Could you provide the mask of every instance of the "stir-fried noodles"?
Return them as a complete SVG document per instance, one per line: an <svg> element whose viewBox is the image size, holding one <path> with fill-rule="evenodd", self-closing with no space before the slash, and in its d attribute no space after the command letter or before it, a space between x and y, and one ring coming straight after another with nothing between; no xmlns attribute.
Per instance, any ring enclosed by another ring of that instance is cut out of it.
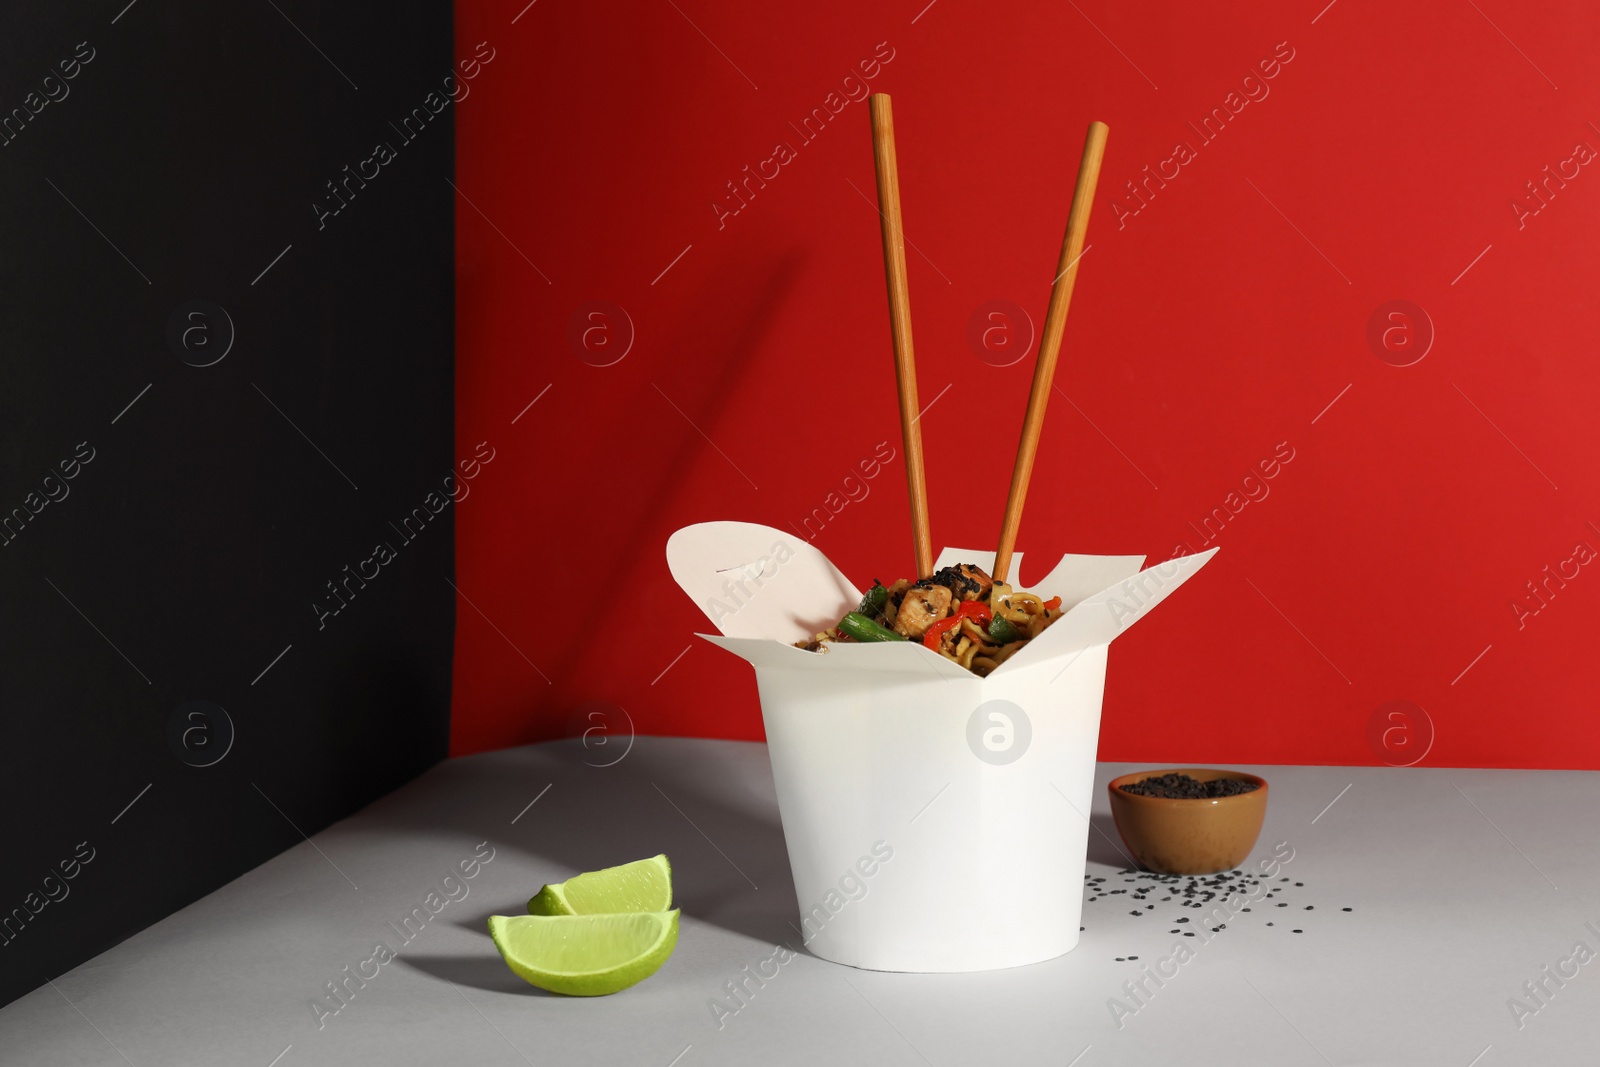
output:
<svg viewBox="0 0 1600 1067"><path fill-rule="evenodd" d="M961 563L914 582L902 579L888 586L876 581L855 611L848 613L836 626L796 645L810 651L825 652L828 642L873 642L914 640L979 675L987 675L1023 647L1062 614L1060 597L1045 599L995 581L979 567Z"/></svg>

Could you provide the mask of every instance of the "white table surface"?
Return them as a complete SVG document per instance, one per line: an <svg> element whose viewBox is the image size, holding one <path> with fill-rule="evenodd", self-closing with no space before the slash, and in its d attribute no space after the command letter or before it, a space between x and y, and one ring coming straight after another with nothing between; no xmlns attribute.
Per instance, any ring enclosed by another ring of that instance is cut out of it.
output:
<svg viewBox="0 0 1600 1067"><path fill-rule="evenodd" d="M800 953L719 1026L709 1003L782 942L798 947L795 904L764 745L641 737L623 761L606 767L573 741L455 759L0 1011L0 1063L29 1067L422 1064L936 1064L1103 1064L1420 1065L1594 1064L1600 1056L1600 960L1583 965L1518 1026L1507 1003L1582 942L1599 953L1600 844L1600 777L1596 773L1321 767L1248 767L1271 782L1269 813L1251 862L1286 841L1295 851L1280 895L1241 914L1211 940L1175 936L1203 913L1148 895L1157 910L1135 918L1125 893L1085 903L1083 942L1070 954L1035 966L969 975L910 975L852 970ZM517 914L542 883L665 850L672 859L683 928L675 954L655 977L616 996L575 1000L542 993L509 974L484 931L489 914ZM485 840L495 855L349 1003L319 1024L310 1002L383 941L400 943L390 928ZM1108 1003L1128 980L1186 940L1196 953L1119 1028ZM1103 783L1130 765L1100 766L1088 873L1125 889Z"/></svg>

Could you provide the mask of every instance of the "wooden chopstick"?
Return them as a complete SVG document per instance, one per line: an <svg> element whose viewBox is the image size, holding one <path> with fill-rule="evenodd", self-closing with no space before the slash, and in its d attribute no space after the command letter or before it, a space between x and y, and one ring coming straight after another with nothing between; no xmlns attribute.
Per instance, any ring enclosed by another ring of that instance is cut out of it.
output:
<svg viewBox="0 0 1600 1067"><path fill-rule="evenodd" d="M1047 405L1077 272L1077 261L1081 256L1109 129L1105 123L1095 121L1089 125L1059 262L1041 338L1041 342L1000 535L993 574L996 582L1006 581Z"/></svg>
<svg viewBox="0 0 1600 1067"><path fill-rule="evenodd" d="M869 101L891 326L918 577L929 577L933 572L933 556L918 405L905 253L891 102L887 94L873 94Z"/></svg>

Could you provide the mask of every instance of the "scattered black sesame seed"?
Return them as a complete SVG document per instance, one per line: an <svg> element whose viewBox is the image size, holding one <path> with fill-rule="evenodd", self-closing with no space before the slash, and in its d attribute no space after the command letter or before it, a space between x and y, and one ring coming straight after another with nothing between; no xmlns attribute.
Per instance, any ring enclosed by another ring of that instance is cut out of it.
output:
<svg viewBox="0 0 1600 1067"><path fill-rule="evenodd" d="M1314 906L1307 905L1304 910L1314 910Z"/></svg>
<svg viewBox="0 0 1600 1067"><path fill-rule="evenodd" d="M1346 907L1341 910L1345 912L1350 912L1354 910L1350 907Z"/></svg>
<svg viewBox="0 0 1600 1067"><path fill-rule="evenodd" d="M1294 929L1293 932L1298 934L1303 932L1303 930L1299 929Z"/></svg>

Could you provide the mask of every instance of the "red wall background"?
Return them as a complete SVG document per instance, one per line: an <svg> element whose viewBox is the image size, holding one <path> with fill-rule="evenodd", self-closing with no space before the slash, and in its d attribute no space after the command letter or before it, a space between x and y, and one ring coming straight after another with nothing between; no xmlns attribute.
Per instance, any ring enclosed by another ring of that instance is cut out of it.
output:
<svg viewBox="0 0 1600 1067"><path fill-rule="evenodd" d="M1100 753L1106 759L1600 767L1591 667L1600 615L1600 457L1594 446L1600 168L1585 165L1600 143L1600 17L1577 3L1251 3L829 2L780 12L729 0L653 0L616 6L467 0L458 5L458 52L495 51L458 113L458 446L495 450L457 514L459 591L452 750L462 753L562 736L587 707L645 733L762 737L750 668L690 635L708 623L667 575L663 543L680 525L727 517L789 528L820 507L882 440L897 456L821 529L815 543L859 583L912 569L867 116L851 74L894 96L920 379L924 416L935 546L994 544L1032 368L969 344L969 322L987 301L1012 301L1041 323L1087 122L1109 122L1110 146L1019 546L1036 565L1070 551L1170 555L1221 544L1219 559L1113 650ZM773 175L735 215L727 187L747 166ZM795 128L814 107L840 109L809 142ZM1171 179L1125 209L1146 165ZM1210 142L1194 128L1216 107L1229 121ZM1228 521L1208 542L1195 529L1219 507ZM606 301L587 342L571 324ZM1390 321L1379 312L1401 299L1417 307ZM1257 465L1288 452L1267 481Z"/></svg>

